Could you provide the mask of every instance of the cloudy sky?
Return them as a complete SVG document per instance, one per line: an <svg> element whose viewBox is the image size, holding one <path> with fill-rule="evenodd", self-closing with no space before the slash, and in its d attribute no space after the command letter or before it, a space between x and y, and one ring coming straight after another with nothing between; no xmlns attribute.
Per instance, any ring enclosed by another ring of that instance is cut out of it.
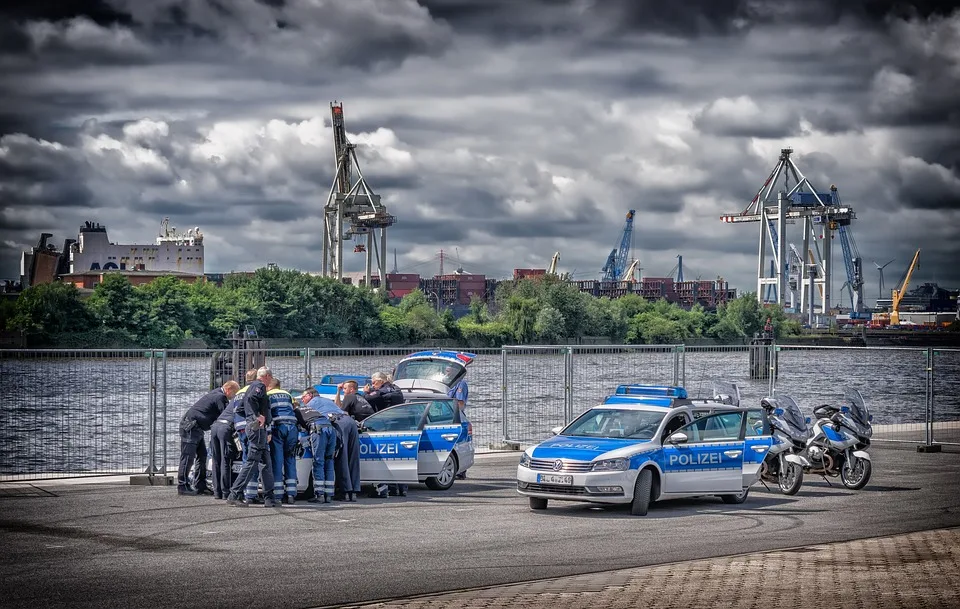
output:
<svg viewBox="0 0 960 609"><path fill-rule="evenodd" d="M367 180L399 220L389 235L390 268L396 247L400 272L436 273L441 248L471 272L506 278L515 267L543 267L560 250L560 268L582 279L597 278L608 253L618 243L627 209L636 208L635 247L646 276L666 276L682 253L686 279L723 277L743 292L755 289L758 224L722 224L720 214L743 211L776 163L780 148L791 146L800 169L823 191L833 183L858 216L853 229L866 269L868 303L876 298L878 276L873 263L896 259L884 273L888 286L902 275L915 249L924 248L915 279L960 289L960 102L960 11L953 3L865 0L297 0L37 0L2 4L0 21L0 278L17 278L20 252L49 231L58 245L88 219L107 225L112 242L150 243L165 215L179 228L199 226L205 234L207 272L254 269L269 262L310 271L321 270L321 209L334 173L329 103L339 99ZM364 257L347 248L346 271L361 271ZM845 278L838 258L834 298ZM788 237L799 244L799 226Z"/></svg>

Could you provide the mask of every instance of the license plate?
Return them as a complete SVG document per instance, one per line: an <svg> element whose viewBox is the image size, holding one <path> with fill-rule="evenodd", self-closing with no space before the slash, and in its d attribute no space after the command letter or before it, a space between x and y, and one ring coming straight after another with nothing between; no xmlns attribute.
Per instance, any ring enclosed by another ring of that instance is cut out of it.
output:
<svg viewBox="0 0 960 609"><path fill-rule="evenodd" d="M232 465L232 470L234 473L238 473L241 469L243 464L242 462L234 462Z"/></svg>
<svg viewBox="0 0 960 609"><path fill-rule="evenodd" d="M571 485L573 485L573 475L568 475L538 474L537 482L541 484Z"/></svg>

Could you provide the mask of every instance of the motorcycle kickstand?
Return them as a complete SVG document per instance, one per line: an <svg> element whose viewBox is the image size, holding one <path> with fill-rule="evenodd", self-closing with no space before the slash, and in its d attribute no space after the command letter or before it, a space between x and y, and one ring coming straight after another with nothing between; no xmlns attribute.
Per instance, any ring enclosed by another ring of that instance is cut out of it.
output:
<svg viewBox="0 0 960 609"><path fill-rule="evenodd" d="M768 487L767 485L763 479L762 478L758 480L765 488L765 489L769 491L770 489L769 485Z"/></svg>
<svg viewBox="0 0 960 609"><path fill-rule="evenodd" d="M829 480L825 475L821 474L821 476L828 485L828 486L832 488L832 484Z"/></svg>

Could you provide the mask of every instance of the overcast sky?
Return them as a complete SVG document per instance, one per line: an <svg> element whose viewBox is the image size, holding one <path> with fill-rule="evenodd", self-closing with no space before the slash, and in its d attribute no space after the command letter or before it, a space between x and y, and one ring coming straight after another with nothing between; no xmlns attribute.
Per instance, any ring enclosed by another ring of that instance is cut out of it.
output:
<svg viewBox="0 0 960 609"><path fill-rule="evenodd" d="M855 237L864 260L867 302L877 298L877 263L896 259L884 272L888 287L901 277L916 248L924 248L914 280L960 289L960 12L953 3L862 0L419 0L164 0L36 1L0 8L0 277L17 278L20 253L49 231L58 245L88 219L105 224L114 243L151 243L165 215L180 229L197 226L205 233L206 271L252 270L269 262L309 271L320 271L321 214L334 172L329 103L342 100L349 138L358 145L362 171L399 221L389 234L389 267L396 247L400 271L435 275L441 248L471 272L506 278L515 267L545 267L556 250L561 251L560 269L583 279L596 278L611 248L618 244L627 209L637 209L634 245L645 276L666 276L682 253L686 279L723 277L742 291L754 291L759 224L724 225L719 215L744 210L776 163L780 148L790 146L800 169L821 191L836 183L844 202L856 208ZM347 248L346 271L362 271L363 256ZM837 239L835 302L844 278ZM798 225L787 236L800 244Z"/></svg>

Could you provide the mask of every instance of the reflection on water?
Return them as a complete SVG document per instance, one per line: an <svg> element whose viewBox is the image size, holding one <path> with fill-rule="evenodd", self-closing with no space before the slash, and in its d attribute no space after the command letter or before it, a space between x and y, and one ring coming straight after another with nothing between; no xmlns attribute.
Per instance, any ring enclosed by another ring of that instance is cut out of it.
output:
<svg viewBox="0 0 960 609"><path fill-rule="evenodd" d="M0 382L5 402L0 410L0 474L111 472L142 472L150 462L151 406L154 402L156 436L154 463L174 470L179 451L177 423L182 415L211 386L210 353L200 352L154 359L134 351L97 353L39 352L0 352ZM756 403L769 392L769 381L748 378L748 351L742 348L690 349L683 351L573 349L570 355L558 348L507 355L505 361L498 349L479 354L469 369L470 397L467 410L478 451L500 446L505 436L524 445L547 437L551 429L598 403L621 383L683 384L692 397L707 397L713 379L740 383L745 403ZM926 350L918 349L784 349L780 350L777 391L794 397L808 416L816 405L839 400L846 385L860 390L874 416L874 424L915 423L925 421ZM960 420L960 350L937 350L934 368L935 420ZM404 350L385 355L313 355L309 363L315 380L325 373L342 372L369 374L378 370L390 371ZM299 351L268 352L268 362L285 389L301 391L308 382L306 359ZM505 395L507 406L505 423L501 406Z"/></svg>

